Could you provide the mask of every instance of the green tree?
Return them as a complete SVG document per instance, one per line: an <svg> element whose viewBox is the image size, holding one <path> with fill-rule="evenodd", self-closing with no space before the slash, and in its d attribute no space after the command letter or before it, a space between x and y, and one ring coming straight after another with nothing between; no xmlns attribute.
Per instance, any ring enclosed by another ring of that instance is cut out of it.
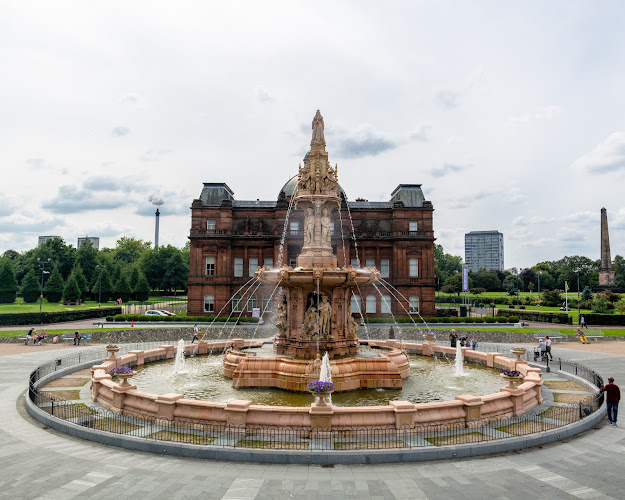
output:
<svg viewBox="0 0 625 500"><path fill-rule="evenodd" d="M60 301L63 295L64 285L64 281L58 268L59 267L55 267L52 272L44 287L45 297L48 302L52 303L56 303Z"/></svg>
<svg viewBox="0 0 625 500"><path fill-rule="evenodd" d="M592 307L592 311L595 313L603 314L607 314L609 312L608 307L608 302L605 297L601 296L595 300L595 301Z"/></svg>
<svg viewBox="0 0 625 500"><path fill-rule="evenodd" d="M435 274L440 283L445 283L448 278L456 273L460 272L462 269L462 257L449 254L444 252L442 245L438 244L435 244L434 252L435 264Z"/></svg>
<svg viewBox="0 0 625 500"><path fill-rule="evenodd" d="M131 298L132 290L129 283L126 275L122 273L118 281L115 286L115 296L122 299L123 302L126 302Z"/></svg>
<svg viewBox="0 0 625 500"><path fill-rule="evenodd" d="M589 288L591 287L586 286L583 290L581 295L581 299L584 301L589 301L593 299L593 294L591 289Z"/></svg>
<svg viewBox="0 0 625 500"><path fill-rule="evenodd" d="M462 291L462 273L460 272L452 276L448 277L445 281L441 290L444 293L455 293L459 295ZM469 279L469 289L473 287L473 282L470 276Z"/></svg>
<svg viewBox="0 0 625 500"><path fill-rule="evenodd" d="M14 270L13 262L9 260L3 260L3 261L0 267L0 303L13 303L16 298L18 288L18 284Z"/></svg>
<svg viewBox="0 0 625 500"><path fill-rule="evenodd" d="M164 289L176 291L177 290L186 288L188 273L188 271L183 261L180 253L176 252L168 259L164 276L163 275L162 286Z"/></svg>
<svg viewBox="0 0 625 500"><path fill-rule="evenodd" d="M117 240L116 247L113 252L114 258L117 261L123 264L132 264L139 261L141 257L146 251L150 250L151 244L150 242L145 242L142 240L131 237L124 236Z"/></svg>
<svg viewBox="0 0 625 500"><path fill-rule="evenodd" d="M502 284L502 288L510 294L510 285L514 290L513 296L518 290L522 289L523 285L522 279L516 275L510 274L503 280Z"/></svg>
<svg viewBox="0 0 625 500"><path fill-rule="evenodd" d="M470 277L475 287L485 288L488 292L501 291L501 282L497 275L496 271L491 271L483 269L476 272L471 272Z"/></svg>
<svg viewBox="0 0 625 500"><path fill-rule="evenodd" d="M555 290L542 290L542 301L545 306L554 307L560 307L563 301L559 291Z"/></svg>
<svg viewBox="0 0 625 500"><path fill-rule="evenodd" d="M91 284L91 291L94 297L98 298L99 301L101 293L101 299L104 303L110 300L113 295L114 289L108 268L103 269L101 273L101 284L100 281L100 272L94 273L94 277Z"/></svg>
<svg viewBox="0 0 625 500"><path fill-rule="evenodd" d="M615 273L615 287L621 289L625 289L625 260L621 255L616 255L613 262L613 269Z"/></svg>
<svg viewBox="0 0 625 500"><path fill-rule="evenodd" d="M90 282L95 271L98 263L98 251L93 246L91 242L87 237L76 252L76 261L80 266L87 281Z"/></svg>
<svg viewBox="0 0 625 500"><path fill-rule="evenodd" d="M39 281L36 276L34 269L31 268L29 272L24 277L21 284L23 300L27 303L32 303L36 302L39 298L41 290L41 286Z"/></svg>
<svg viewBox="0 0 625 500"><path fill-rule="evenodd" d="M136 289L139 278L140 271L138 267L139 266L133 266L132 269L130 276L129 283L132 289L134 294ZM137 298L136 296L133 298Z"/></svg>
<svg viewBox="0 0 625 500"><path fill-rule="evenodd" d="M135 299L142 301L147 301L151 290L150 289L148 281L143 273L140 273L138 278L137 283L134 289Z"/></svg>
<svg viewBox="0 0 625 500"><path fill-rule="evenodd" d="M81 295L81 291L79 287L78 283L74 275L71 273L65 284L63 291L63 301L76 301L80 299Z"/></svg>
<svg viewBox="0 0 625 500"><path fill-rule="evenodd" d="M86 278L83 273L81 268L79 264L75 264L72 274L75 278L81 292L81 299L84 300L86 299L89 292L89 285Z"/></svg>

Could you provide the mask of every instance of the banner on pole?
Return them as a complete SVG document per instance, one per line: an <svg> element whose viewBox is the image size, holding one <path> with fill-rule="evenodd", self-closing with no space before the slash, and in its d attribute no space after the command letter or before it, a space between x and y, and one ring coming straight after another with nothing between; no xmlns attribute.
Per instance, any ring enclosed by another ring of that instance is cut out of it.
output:
<svg viewBox="0 0 625 500"><path fill-rule="evenodd" d="M469 290L468 269L467 267L463 267L462 273L462 291L464 292L468 292Z"/></svg>

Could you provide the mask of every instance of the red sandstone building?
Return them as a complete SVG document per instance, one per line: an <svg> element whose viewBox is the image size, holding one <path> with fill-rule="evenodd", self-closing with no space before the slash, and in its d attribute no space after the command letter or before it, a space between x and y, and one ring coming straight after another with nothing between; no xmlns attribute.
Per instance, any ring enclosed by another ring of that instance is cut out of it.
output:
<svg viewBox="0 0 625 500"><path fill-rule="evenodd" d="M188 289L188 315L251 316L254 308L260 308L266 321L275 309L280 291L254 282L252 277L258 266L276 267L282 264L294 267L303 244L304 215L301 210L292 210L285 228L285 220L298 179L296 175L281 188L277 201L240 201L235 199L233 191L224 183L205 183L199 198L192 202L192 221L190 233L190 259ZM426 317L435 315L434 239L432 203L425 200L420 184L399 184L388 201L371 202L360 199L345 201L344 191L341 210L335 209L332 215L332 246L340 266L366 267L373 266L380 270L383 283L354 290L351 309L358 320L361 310L364 317L404 317L417 312ZM353 221L353 232L350 221L349 212ZM284 232L284 246L280 252Z"/></svg>

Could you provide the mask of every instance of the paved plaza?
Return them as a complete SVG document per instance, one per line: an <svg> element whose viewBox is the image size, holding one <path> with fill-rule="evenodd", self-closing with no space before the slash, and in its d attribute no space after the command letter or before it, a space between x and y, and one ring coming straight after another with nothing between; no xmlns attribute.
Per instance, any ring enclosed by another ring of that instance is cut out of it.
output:
<svg viewBox="0 0 625 500"><path fill-rule="evenodd" d="M608 498L625 499L625 417L618 429L604 424L575 439L525 451L489 457L406 464L343 466L326 467L322 466L252 464L199 460L143 454L64 437L30 418L26 413L23 402L29 372L39 364L60 355L59 351L39 351L33 348L28 352L0 356L0 498L25 499L115 498L150 499L218 498L237 499L327 498L392 499L445 499ZM598 371L605 378L612 374L618 384L625 388L625 357L621 355L557 348L557 355L580 362Z"/></svg>

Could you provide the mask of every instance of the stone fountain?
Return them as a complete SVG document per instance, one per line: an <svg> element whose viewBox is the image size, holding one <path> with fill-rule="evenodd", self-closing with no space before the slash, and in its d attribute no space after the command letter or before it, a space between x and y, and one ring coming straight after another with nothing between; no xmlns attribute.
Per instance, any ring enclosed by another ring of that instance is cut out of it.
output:
<svg viewBox="0 0 625 500"><path fill-rule="evenodd" d="M305 391L307 382L318 378L322 356L326 351L331 359L332 377L337 391L351 390L361 388L401 388L403 379L409 375L409 362L406 354L399 345L380 352L378 357L358 358L358 325L352 316L351 303L352 289L375 283L381 276L375 268L360 269L340 267L331 245L331 214L340 208L341 200L338 181L338 166L331 167L326 149L323 118L318 110L312 124L312 138L309 151L299 169L298 185L294 195L294 206L305 211L304 243L295 268L284 266L279 269L259 268L253 276L261 282L281 287L283 296L278 308L277 335L274 346L277 357L256 357L241 350L231 349L224 356L223 374L232 378L236 386L278 387L286 390Z"/></svg>

